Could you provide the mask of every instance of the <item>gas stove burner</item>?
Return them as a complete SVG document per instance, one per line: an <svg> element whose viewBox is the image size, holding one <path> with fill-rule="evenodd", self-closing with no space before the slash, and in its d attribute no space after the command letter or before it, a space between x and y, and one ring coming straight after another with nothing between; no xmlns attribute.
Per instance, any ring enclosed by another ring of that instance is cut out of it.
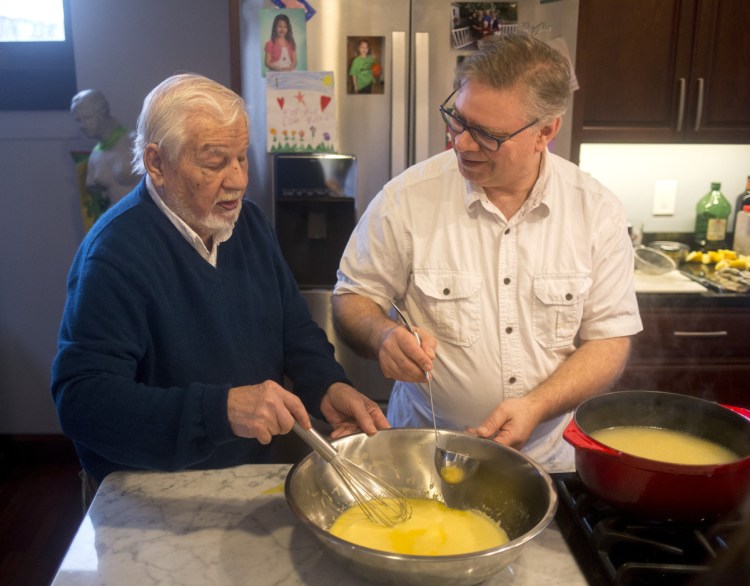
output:
<svg viewBox="0 0 750 586"><path fill-rule="evenodd" d="M671 586L682 586L709 570L716 557L726 550L729 537L735 532L740 524L740 520L708 524L686 524L640 520L620 513L590 494L575 473L552 475L558 491L559 503L556 520L589 583L595 585L636 585L655 584Z"/></svg>

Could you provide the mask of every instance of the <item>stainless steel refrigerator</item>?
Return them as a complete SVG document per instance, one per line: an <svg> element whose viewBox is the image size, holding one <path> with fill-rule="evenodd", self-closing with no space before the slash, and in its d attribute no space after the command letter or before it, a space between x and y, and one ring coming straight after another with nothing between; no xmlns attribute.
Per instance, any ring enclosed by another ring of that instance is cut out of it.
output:
<svg viewBox="0 0 750 586"><path fill-rule="evenodd" d="M472 52L472 44L462 44L454 33L454 18L459 17L460 5L480 4L447 0L306 0L317 12L306 22L306 62L308 71L333 71L338 131L338 152L356 156L358 161L357 212L360 216L371 199L386 182L412 164L442 151L446 144L445 128L437 108L452 89L453 71L459 58ZM259 203L270 216L274 212L271 203L271 157L265 150L266 123L265 82L261 52L268 31L260 31L260 10L279 8L269 0L241 0L240 18L241 58L243 95L251 108L253 146L251 176L248 197ZM382 54L377 56L382 68L383 94L354 95L347 92L348 71L352 56L347 40L362 38L383 38ZM576 21L578 0L561 0L543 6L539 0L522 0L512 3L495 3L515 5L519 24L537 23L546 19L548 28L565 35L564 26Z"/></svg>
<svg viewBox="0 0 750 586"><path fill-rule="evenodd" d="M356 216L360 217L371 200L387 181L411 165L446 149L446 129L437 107L451 93L454 69L460 57L471 53L475 47L466 36L456 32L461 5L476 4L441 0L306 0L316 12L306 23L306 62L308 71L333 71L338 133L337 152L357 157ZM247 197L258 203L270 217L274 218L273 157L266 153L266 130L265 83L261 54L267 31L260 31L261 9L278 8L269 0L241 0L240 25L243 96L250 107L252 124L251 168ZM362 390L383 401L389 394L390 382L383 379L374 362L360 361L347 350L342 350L330 323L330 291L304 291L314 311L314 318L327 330L340 358L352 362L343 365ZM348 77L353 40L365 37L381 40L379 59L382 69L382 93L360 95L349 93ZM565 34L563 29L576 22L578 0L563 0L542 6L539 0L522 0L513 3L518 23L534 23L547 18L547 25Z"/></svg>

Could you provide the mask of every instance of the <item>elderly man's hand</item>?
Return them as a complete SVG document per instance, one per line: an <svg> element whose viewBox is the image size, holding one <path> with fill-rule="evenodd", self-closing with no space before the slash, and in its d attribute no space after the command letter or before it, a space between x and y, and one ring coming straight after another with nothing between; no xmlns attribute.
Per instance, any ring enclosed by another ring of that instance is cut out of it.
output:
<svg viewBox="0 0 750 586"><path fill-rule="evenodd" d="M273 381L266 381L260 384L231 388L228 395L228 417L233 432L239 437L254 438L264 445L270 443L274 435L285 434L290 432L296 419L305 428L310 428L310 421L309 416L303 404L299 398Z"/></svg>
<svg viewBox="0 0 750 586"><path fill-rule="evenodd" d="M379 406L373 401L349 385L342 383L334 383L328 389L321 403L321 412L334 429L330 437L335 439L361 430L372 436L378 429L389 429L390 425Z"/></svg>

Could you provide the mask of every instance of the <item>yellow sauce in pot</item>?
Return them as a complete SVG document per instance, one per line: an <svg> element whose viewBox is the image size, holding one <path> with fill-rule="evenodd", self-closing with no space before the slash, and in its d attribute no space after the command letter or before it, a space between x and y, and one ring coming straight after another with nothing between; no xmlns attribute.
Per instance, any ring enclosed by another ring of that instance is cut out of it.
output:
<svg viewBox="0 0 750 586"><path fill-rule="evenodd" d="M453 509L438 501L427 499L407 499L412 508L412 516L407 520L392 527L387 527L370 521L357 505L353 506L339 516L329 530L331 534L352 543L376 550L406 555L441 556L471 553L501 546L509 541L507 534L499 525L480 512Z"/></svg>
<svg viewBox="0 0 750 586"><path fill-rule="evenodd" d="M714 442L686 433L668 429L636 426L623 426L598 430L590 434L592 438L609 447L636 456L669 463L692 465L718 465L730 463L740 459L736 453Z"/></svg>

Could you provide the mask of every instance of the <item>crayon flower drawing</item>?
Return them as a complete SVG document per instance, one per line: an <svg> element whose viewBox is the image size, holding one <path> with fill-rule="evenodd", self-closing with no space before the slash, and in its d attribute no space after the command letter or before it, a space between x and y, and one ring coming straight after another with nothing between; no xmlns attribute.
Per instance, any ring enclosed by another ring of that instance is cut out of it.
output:
<svg viewBox="0 0 750 586"><path fill-rule="evenodd" d="M333 72L269 72L267 76L266 99L267 124L266 149L268 153L291 152L335 152L335 143L337 134L334 92Z"/></svg>

